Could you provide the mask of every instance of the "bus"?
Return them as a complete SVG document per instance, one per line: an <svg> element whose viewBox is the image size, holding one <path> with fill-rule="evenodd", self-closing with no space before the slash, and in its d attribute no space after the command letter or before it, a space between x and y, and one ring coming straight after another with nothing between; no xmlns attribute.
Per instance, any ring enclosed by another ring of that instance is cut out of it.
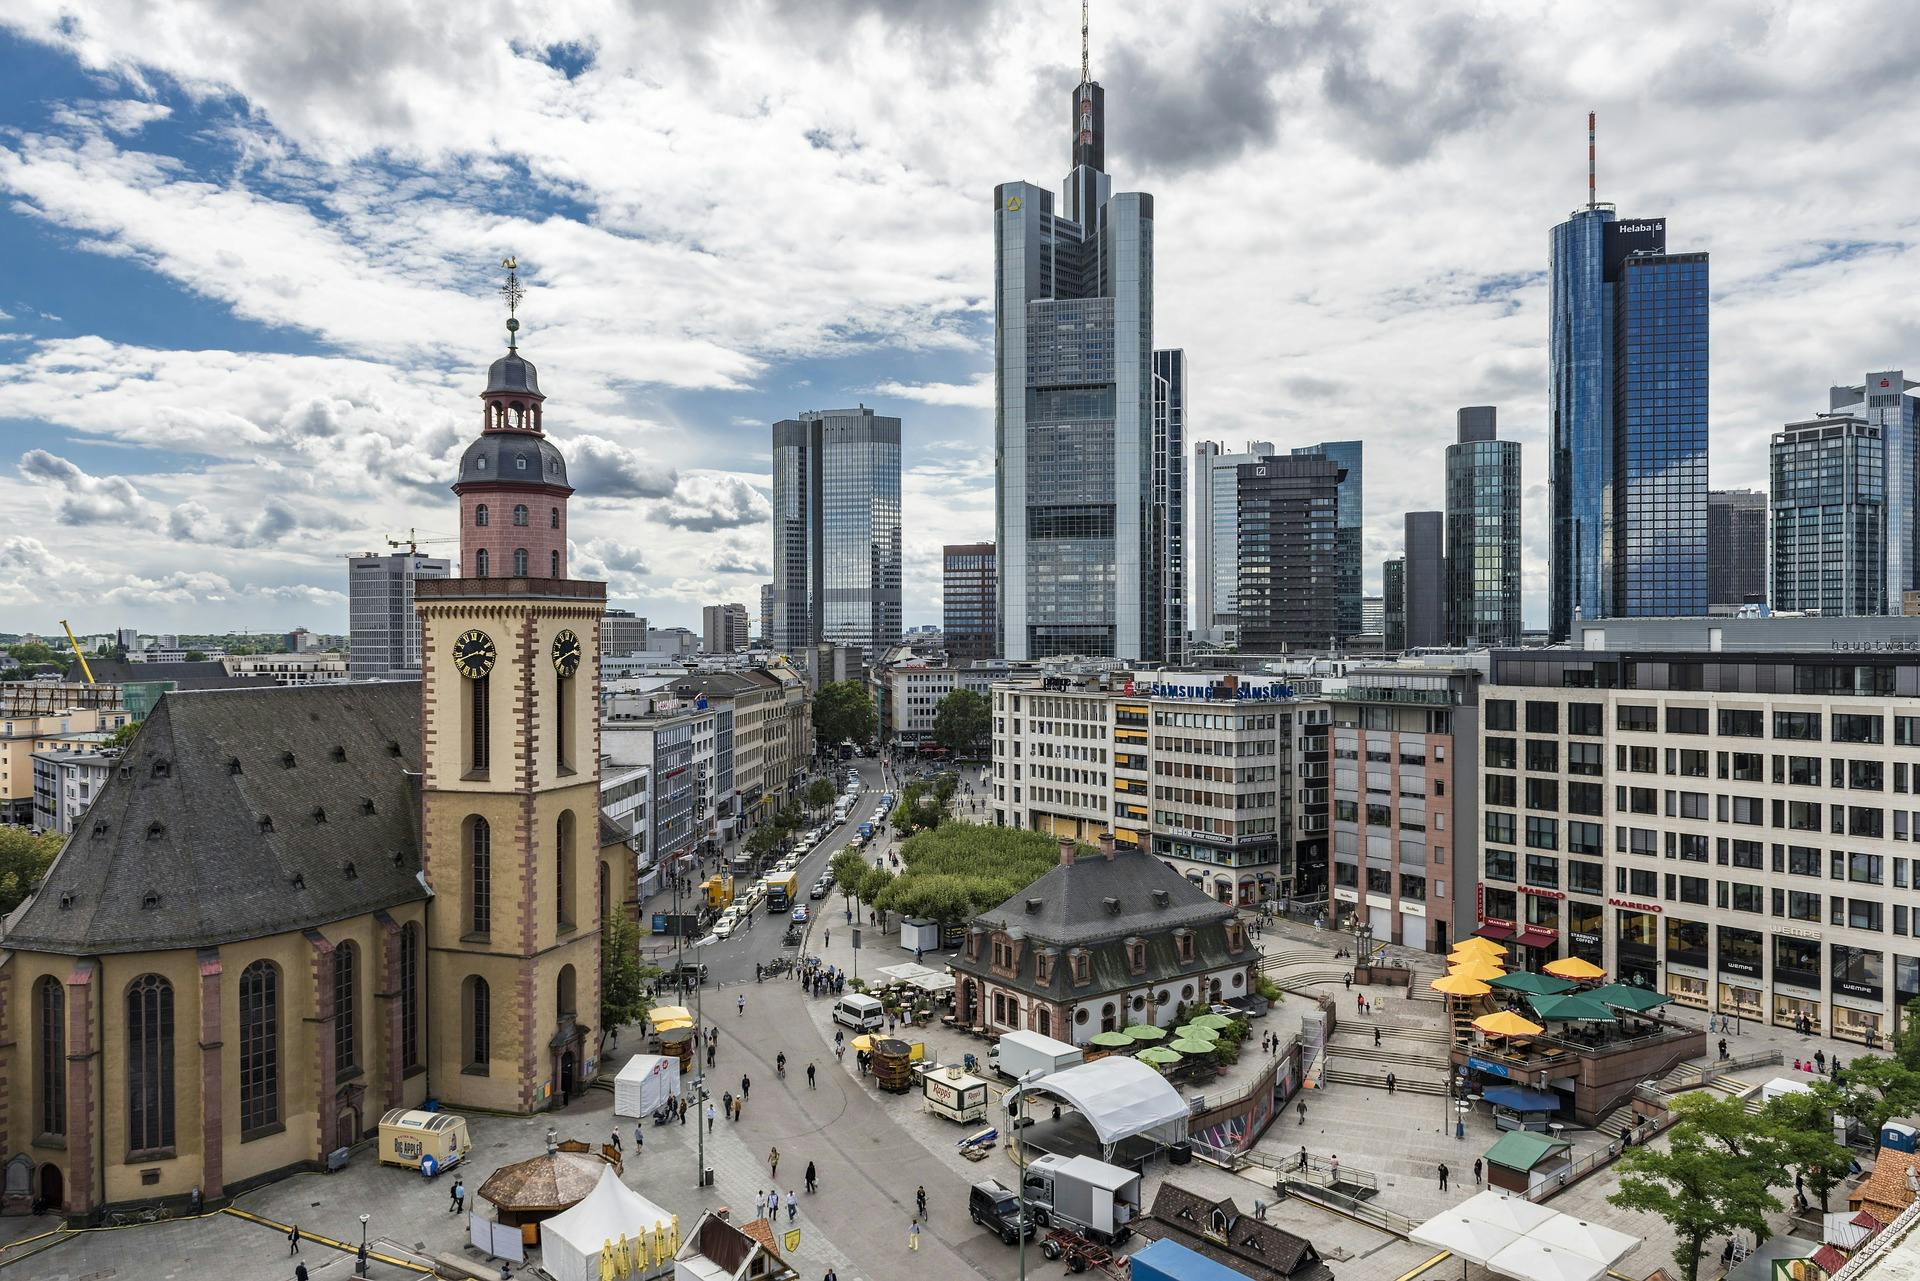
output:
<svg viewBox="0 0 1920 1281"><path fill-rule="evenodd" d="M766 905L769 914L780 914L790 911L796 901L798 874L796 869L778 875L767 877L762 882L766 889Z"/></svg>

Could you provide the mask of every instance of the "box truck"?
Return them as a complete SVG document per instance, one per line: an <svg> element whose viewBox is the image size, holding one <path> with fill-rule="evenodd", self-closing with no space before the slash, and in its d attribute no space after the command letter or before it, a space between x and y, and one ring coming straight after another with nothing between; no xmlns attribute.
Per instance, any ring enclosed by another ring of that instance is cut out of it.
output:
<svg viewBox="0 0 1920 1281"><path fill-rule="evenodd" d="M1009 1079L1018 1080L1037 1068L1044 1076L1084 1062L1083 1052L1077 1047L1034 1032L1017 1030L1004 1033L987 1057L988 1066Z"/></svg>
<svg viewBox="0 0 1920 1281"><path fill-rule="evenodd" d="M1026 1204L1042 1228L1056 1224L1071 1227L1103 1243L1112 1244L1125 1240L1131 1233L1130 1223L1140 1211L1141 1177L1132 1171L1083 1156L1064 1158L1050 1153L1032 1158L1023 1177Z"/></svg>

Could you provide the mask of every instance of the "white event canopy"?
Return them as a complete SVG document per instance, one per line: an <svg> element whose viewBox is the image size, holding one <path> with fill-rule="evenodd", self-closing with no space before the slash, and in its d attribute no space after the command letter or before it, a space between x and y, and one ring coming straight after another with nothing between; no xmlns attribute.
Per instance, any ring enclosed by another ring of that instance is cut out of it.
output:
<svg viewBox="0 0 1920 1281"><path fill-rule="evenodd" d="M1414 1242L1442 1249L1517 1281L1597 1281L1619 1260L1639 1247L1640 1239L1502 1192L1488 1189L1417 1226L1409 1235Z"/></svg>
<svg viewBox="0 0 1920 1281"><path fill-rule="evenodd" d="M1045 1076L1027 1086L1030 1093L1052 1094L1072 1104L1085 1117L1106 1149L1130 1137L1144 1135L1168 1145L1185 1139L1191 1110L1188 1104L1157 1070L1127 1055L1111 1055Z"/></svg>
<svg viewBox="0 0 1920 1281"><path fill-rule="evenodd" d="M651 1115L670 1096L679 1092L679 1060L670 1056L636 1054L623 1066L614 1083L614 1115L622 1117L643 1117Z"/></svg>
<svg viewBox="0 0 1920 1281"><path fill-rule="evenodd" d="M654 1233L666 1234L671 1242L660 1245L667 1259L678 1247L674 1216L627 1187L609 1164L603 1169L599 1183L587 1196L573 1206L541 1224L542 1269L556 1281L600 1281L602 1247L625 1239L630 1243Z"/></svg>

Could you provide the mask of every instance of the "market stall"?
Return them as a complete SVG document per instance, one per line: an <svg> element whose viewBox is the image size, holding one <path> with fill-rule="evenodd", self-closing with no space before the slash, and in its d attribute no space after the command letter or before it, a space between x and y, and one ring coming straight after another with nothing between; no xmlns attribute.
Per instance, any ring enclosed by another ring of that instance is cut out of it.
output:
<svg viewBox="0 0 1920 1281"><path fill-rule="evenodd" d="M634 1056L623 1066L614 1083L614 1112L616 1116L636 1118L649 1116L679 1092L680 1062L676 1057L657 1055L641 1054Z"/></svg>
<svg viewBox="0 0 1920 1281"><path fill-rule="evenodd" d="M645 1279L672 1274L674 1256L679 1247L678 1218L626 1186L609 1166L604 1168L593 1190L570 1209L546 1221L542 1230L542 1269L556 1281L598 1281L603 1274L602 1254L611 1250L617 1276Z"/></svg>

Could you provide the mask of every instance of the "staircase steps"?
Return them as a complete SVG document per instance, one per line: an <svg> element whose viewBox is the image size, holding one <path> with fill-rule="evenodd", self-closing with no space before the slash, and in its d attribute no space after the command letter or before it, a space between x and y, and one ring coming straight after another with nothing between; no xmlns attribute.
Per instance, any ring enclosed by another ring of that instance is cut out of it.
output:
<svg viewBox="0 0 1920 1281"><path fill-rule="evenodd" d="M1423 1068L1444 1073L1449 1069L1447 1057L1404 1052L1383 1046L1378 1048L1369 1045L1355 1046L1336 1043L1329 1048L1330 1055L1356 1061L1389 1065L1396 1072L1403 1066Z"/></svg>
<svg viewBox="0 0 1920 1281"><path fill-rule="evenodd" d="M1358 1072L1332 1068L1322 1071L1320 1080L1325 1084L1351 1085L1385 1091L1385 1073ZM1396 1073L1396 1092L1440 1096L1446 1094L1446 1084L1444 1080L1430 1080L1419 1078L1400 1079Z"/></svg>
<svg viewBox="0 0 1920 1281"><path fill-rule="evenodd" d="M1619 1139L1631 1126L1635 1118L1631 1107L1624 1105L1615 1109L1602 1119L1596 1129L1611 1139Z"/></svg>
<svg viewBox="0 0 1920 1281"><path fill-rule="evenodd" d="M1337 1028L1334 1035L1336 1040L1345 1037L1370 1040L1372 1027L1378 1026L1386 1039L1414 1040L1446 1045L1450 1039L1445 1029L1386 1020L1375 1020L1369 1019L1361 1023L1343 1022Z"/></svg>

